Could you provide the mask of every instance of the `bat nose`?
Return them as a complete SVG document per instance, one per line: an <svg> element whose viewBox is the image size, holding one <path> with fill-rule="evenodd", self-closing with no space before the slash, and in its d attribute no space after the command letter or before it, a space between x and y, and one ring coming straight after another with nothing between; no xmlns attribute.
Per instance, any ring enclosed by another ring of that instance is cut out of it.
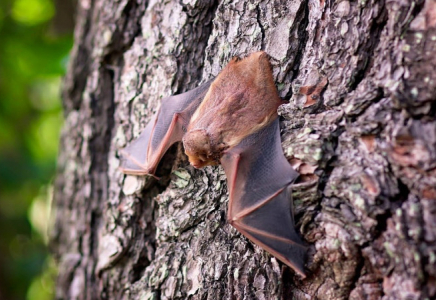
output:
<svg viewBox="0 0 436 300"><path fill-rule="evenodd" d="M191 165L198 169L203 167L209 164L206 162L208 161L196 160L191 161L190 159L190 161Z"/></svg>

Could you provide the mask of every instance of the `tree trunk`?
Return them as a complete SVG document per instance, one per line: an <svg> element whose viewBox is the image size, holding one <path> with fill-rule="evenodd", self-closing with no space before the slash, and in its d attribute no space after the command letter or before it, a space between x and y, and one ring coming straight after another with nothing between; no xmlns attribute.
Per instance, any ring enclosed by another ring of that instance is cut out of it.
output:
<svg viewBox="0 0 436 300"><path fill-rule="evenodd" d="M436 1L371 0L358 2L321 0L230 1L218 2L209 1L83 0L79 4L75 36L76 40L64 88L65 119L54 198L55 222L52 234L52 250L60 264L56 295L60 299L436 299ZM179 145L168 152L159 167L161 180L120 174L117 152L138 135L158 108L162 97L186 91L215 76L232 56L248 54L262 49L270 55L275 79L281 96L290 102L280 107L283 148L287 157L301 175L293 190L294 209L298 228L309 249L306 280L242 236L226 222L227 192L226 178L221 167L191 168Z"/></svg>

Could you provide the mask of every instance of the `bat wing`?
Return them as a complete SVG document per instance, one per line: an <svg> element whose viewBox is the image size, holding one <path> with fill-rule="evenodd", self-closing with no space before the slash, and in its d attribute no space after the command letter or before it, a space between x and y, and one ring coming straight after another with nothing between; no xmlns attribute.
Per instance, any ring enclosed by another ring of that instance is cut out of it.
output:
<svg viewBox="0 0 436 300"><path fill-rule="evenodd" d="M304 277L304 267L306 248L303 244L294 227L294 222L290 190L290 185L298 176L284 156L281 146L279 122L277 118L261 130L245 138L236 146L227 151L221 159L227 178L229 190L228 220L235 228L252 241L282 261Z"/></svg>
<svg viewBox="0 0 436 300"><path fill-rule="evenodd" d="M209 88L211 80L194 89L182 94L168 97L163 99L161 107L148 124L138 138L120 152L121 156L121 164L120 168L123 173L128 174L137 175L154 174L158 164L162 157L171 145L178 141L181 141L187 126L192 115L202 101Z"/></svg>

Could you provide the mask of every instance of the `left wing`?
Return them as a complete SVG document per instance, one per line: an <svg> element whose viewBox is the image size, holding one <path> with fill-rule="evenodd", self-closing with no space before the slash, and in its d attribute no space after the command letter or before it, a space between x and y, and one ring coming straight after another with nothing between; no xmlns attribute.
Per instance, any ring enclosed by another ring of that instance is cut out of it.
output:
<svg viewBox="0 0 436 300"><path fill-rule="evenodd" d="M121 171L126 174L137 175L154 174L158 164L161 159L170 146L176 142L181 141L191 117L204 98L212 81L209 81L196 88L185 93L164 98L160 109L153 117L139 137L128 146L121 151Z"/></svg>

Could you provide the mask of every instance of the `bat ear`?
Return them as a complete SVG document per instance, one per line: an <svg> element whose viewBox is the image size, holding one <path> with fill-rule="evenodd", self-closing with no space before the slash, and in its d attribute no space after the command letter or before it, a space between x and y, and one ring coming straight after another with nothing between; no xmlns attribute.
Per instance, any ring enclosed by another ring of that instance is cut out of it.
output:
<svg viewBox="0 0 436 300"><path fill-rule="evenodd" d="M239 56L235 56L237 55L233 56L229 63L229 64L232 63L236 63L242 60L243 59Z"/></svg>
<svg viewBox="0 0 436 300"><path fill-rule="evenodd" d="M262 51L257 52L253 53L254 56L258 56L257 57L260 61L261 59L265 59L269 60L269 56L266 52Z"/></svg>

